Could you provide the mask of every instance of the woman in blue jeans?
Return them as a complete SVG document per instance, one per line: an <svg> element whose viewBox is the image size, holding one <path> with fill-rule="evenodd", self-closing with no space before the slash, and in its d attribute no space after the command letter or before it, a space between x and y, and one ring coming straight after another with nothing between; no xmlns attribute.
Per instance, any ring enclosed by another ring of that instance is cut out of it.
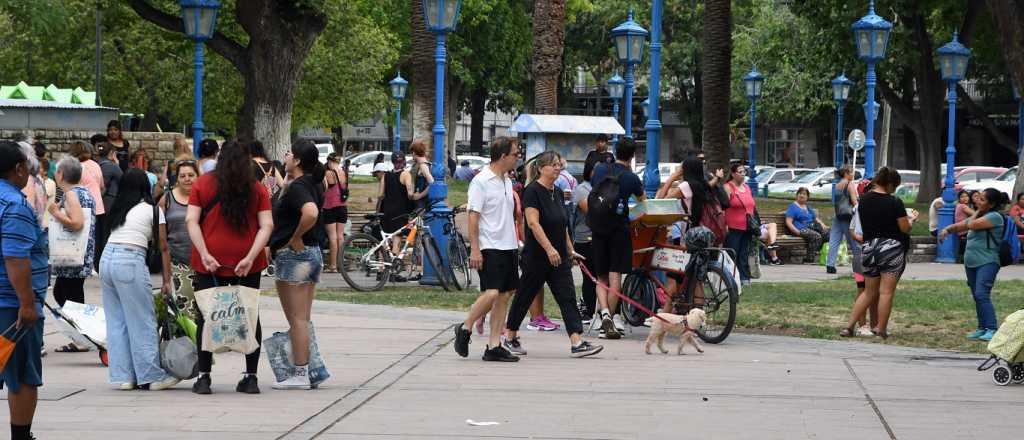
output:
<svg viewBox="0 0 1024 440"><path fill-rule="evenodd" d="M1005 218L1000 212L1009 201L1007 194L993 188L988 188L973 195L976 212L965 220L946 227L939 234L940 241L952 233L967 232L966 246L964 261L968 285L975 300L978 328L966 338L986 341L991 340L998 327L997 319L990 295L996 277L1000 268L999 248L1005 225Z"/></svg>
<svg viewBox="0 0 1024 440"><path fill-rule="evenodd" d="M831 227L829 237L829 245L826 263L826 271L830 274L836 273L836 264L840 243L845 240L851 252L859 255L859 249L853 250L859 247L859 243L853 239L851 232L852 208L858 204L858 192L852 182L854 175L853 171L849 166L837 169L837 175L840 179L833 187L833 203L836 214ZM849 205L851 214L839 214L842 205Z"/></svg>
<svg viewBox="0 0 1024 440"><path fill-rule="evenodd" d="M103 302L105 310L109 359L109 378L112 383L119 384L121 390L132 390L138 387L151 390L164 390L180 382L160 367L157 326L150 274L146 261L147 249L155 244L161 250L163 281L160 292L166 296L171 291L170 253L167 246L165 220L162 210L158 209L158 237L153 238L154 204L148 177L144 171L132 168L121 177L118 194L106 218L111 231L100 262Z"/></svg>

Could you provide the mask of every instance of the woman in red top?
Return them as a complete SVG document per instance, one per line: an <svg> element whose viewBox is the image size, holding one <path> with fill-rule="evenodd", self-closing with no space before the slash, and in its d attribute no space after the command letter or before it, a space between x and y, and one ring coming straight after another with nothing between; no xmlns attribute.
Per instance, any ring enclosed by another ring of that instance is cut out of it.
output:
<svg viewBox="0 0 1024 440"><path fill-rule="evenodd" d="M270 198L267 189L256 179L249 150L235 141L228 141L222 146L220 158L214 171L202 175L194 184L190 195L186 221L193 245L191 264L195 271L194 290L198 291L216 286L239 285L259 289L260 274L268 265L264 249L267 245L273 226ZM200 375L193 387L193 393L210 394L212 353L203 350L200 337L198 368ZM258 347L254 352L246 355L246 371L235 391L252 394L259 393L256 375L260 352ZM261 327L258 320L255 335L257 341L262 341ZM198 319L198 334L202 334L204 320Z"/></svg>
<svg viewBox="0 0 1024 440"><path fill-rule="evenodd" d="M726 239L726 247L734 251L734 258L740 273L741 283L748 286L750 282L750 274L747 255L753 237L751 233L761 233L758 231L747 231L747 216L754 213L755 203L748 186L744 183L746 175L746 167L741 164L733 164L730 168L730 179L723 185L730 198L729 207L725 211L725 216L728 233Z"/></svg>

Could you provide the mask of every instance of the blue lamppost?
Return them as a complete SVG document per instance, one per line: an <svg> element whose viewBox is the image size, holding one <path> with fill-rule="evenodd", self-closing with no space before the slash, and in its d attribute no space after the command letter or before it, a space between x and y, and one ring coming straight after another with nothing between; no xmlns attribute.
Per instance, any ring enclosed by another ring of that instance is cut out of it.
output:
<svg viewBox="0 0 1024 440"><path fill-rule="evenodd" d="M844 107L848 99L850 89L854 83L846 77L845 72L831 81L833 99L836 103L837 107L837 125L834 164L837 169L843 166L845 157L843 150L843 115ZM836 176L836 181L838 181L838 176Z"/></svg>
<svg viewBox="0 0 1024 440"><path fill-rule="evenodd" d="M608 80L607 86L609 95L613 102L613 116L617 121L619 118L619 103L623 96L625 88L625 82L622 77L616 74ZM617 134L612 137L612 144L616 145L618 141L618 136Z"/></svg>
<svg viewBox="0 0 1024 440"><path fill-rule="evenodd" d="M195 50L194 55L194 111L193 134L193 151L195 156L199 157L199 145L203 137L204 125L202 121L202 101L204 58L204 43L213 37L215 29L217 15L221 6L218 0L180 0L178 4L181 8L185 34L194 41Z"/></svg>
<svg viewBox="0 0 1024 440"><path fill-rule="evenodd" d="M459 16L462 0L423 0L425 24L428 30L436 34L435 62L436 66L435 83L435 123L432 129L433 137L434 159L432 173L434 180L429 189L428 197L434 204L432 210L432 219L428 225L436 240L443 259L447 262L447 237L442 233L448 222L447 215L451 212L444 202L447 197L446 173L445 168L447 163L445 151L444 100L444 92L446 57L446 35L454 30ZM439 285L436 269L425 263L423 277L419 283L430 285Z"/></svg>
<svg viewBox="0 0 1024 440"><path fill-rule="evenodd" d="M401 145L400 141L401 137L401 133L400 129L401 123L401 103L405 96L409 82L402 78L399 72L395 78L389 82L389 84L393 98L397 101L396 106L396 116L394 138L393 154L401 154Z"/></svg>
<svg viewBox="0 0 1024 440"><path fill-rule="evenodd" d="M1019 90L1015 84L1012 84L1014 98L1018 105L1018 146L1017 151L1018 161L1021 154L1022 149L1024 149L1024 101L1022 101L1021 95Z"/></svg>
<svg viewBox="0 0 1024 440"><path fill-rule="evenodd" d="M646 121L645 128L647 133L645 179L645 192L650 199L654 197L660 185L660 173L658 165L660 161L660 145L662 125L660 119L660 70L662 46L661 41L663 6L663 0L652 0L652 12L650 60L650 79L648 99L645 103L646 113Z"/></svg>
<svg viewBox="0 0 1024 440"><path fill-rule="evenodd" d="M758 183L756 179L756 137L755 133L756 119L756 101L761 96L764 77L754 66L743 78L745 94L751 103L750 112L750 129L749 144L748 148L749 152L748 166L751 171L748 181L748 185L753 194L757 194L758 190Z"/></svg>
<svg viewBox="0 0 1024 440"><path fill-rule="evenodd" d="M625 65L624 120L625 136L632 137L632 103L634 83L633 68L642 61L644 43L648 32L633 20L633 13L631 9L627 20L610 31L615 43L618 60Z"/></svg>
<svg viewBox="0 0 1024 440"><path fill-rule="evenodd" d="M865 103L866 127L865 156L865 177L870 178L874 176L874 166L875 162L874 151L875 144L874 135L875 111L875 88L877 79L875 69L876 63L884 59L885 52L892 24L876 14L874 9L875 1L871 0L869 4L869 13L852 25L858 57L867 64L866 84L867 88L867 99Z"/></svg>
<svg viewBox="0 0 1024 440"><path fill-rule="evenodd" d="M939 211L939 225L940 230L954 223L956 196L954 175L955 163L955 128L957 95L956 86L964 77L971 54L970 50L959 42L957 32L954 32L952 41L936 50L939 60L941 77L947 82L948 91L947 95L948 111L945 187L942 194L943 206ZM955 234L951 234L943 241L939 243L936 261L943 263L956 263L959 239Z"/></svg>

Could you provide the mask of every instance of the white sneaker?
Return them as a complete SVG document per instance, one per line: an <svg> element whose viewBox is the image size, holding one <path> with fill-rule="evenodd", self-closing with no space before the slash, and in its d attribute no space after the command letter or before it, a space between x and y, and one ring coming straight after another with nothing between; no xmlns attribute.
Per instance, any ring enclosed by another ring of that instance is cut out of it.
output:
<svg viewBox="0 0 1024 440"><path fill-rule="evenodd" d="M643 326L647 327L651 327L651 326L653 323L654 318L653 317L649 317L644 320Z"/></svg>
<svg viewBox="0 0 1024 440"><path fill-rule="evenodd" d="M294 372L293 376L281 382L275 382L272 386L272 388L280 390L307 390L311 389L311 384L307 372L307 367L304 366L300 367L296 366L293 371Z"/></svg>
<svg viewBox="0 0 1024 440"><path fill-rule="evenodd" d="M874 333L869 326L865 325L857 329L857 336L874 336Z"/></svg>
<svg viewBox="0 0 1024 440"><path fill-rule="evenodd" d="M171 376L169 376L163 380L158 382L150 383L149 389L152 391L158 391L167 389L172 387L179 383L181 379Z"/></svg>
<svg viewBox="0 0 1024 440"><path fill-rule="evenodd" d="M593 331L598 331L601 329L602 323L602 319L600 315L601 314L595 314L591 322L590 330Z"/></svg>
<svg viewBox="0 0 1024 440"><path fill-rule="evenodd" d="M624 323L623 323L621 315L617 314L616 313L613 317L613 322L615 327L618 331L620 333L624 333L625 329Z"/></svg>
<svg viewBox="0 0 1024 440"><path fill-rule="evenodd" d="M121 383L118 388L119 390L124 391L131 391L135 389L137 384L133 383Z"/></svg>

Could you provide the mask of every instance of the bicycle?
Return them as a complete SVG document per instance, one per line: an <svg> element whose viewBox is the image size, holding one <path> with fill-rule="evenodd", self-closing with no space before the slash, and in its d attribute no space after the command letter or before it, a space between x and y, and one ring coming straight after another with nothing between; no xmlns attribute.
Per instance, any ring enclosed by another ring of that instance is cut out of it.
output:
<svg viewBox="0 0 1024 440"><path fill-rule="evenodd" d="M457 289L462 290L468 289L472 284L472 270L469 265L469 250L467 246L467 242L463 235L458 230L455 225L455 216L460 213L467 211L462 207L456 207L446 216L448 220L445 224L444 233L448 240L447 251L448 263L453 273L453 280Z"/></svg>
<svg viewBox="0 0 1024 440"><path fill-rule="evenodd" d="M393 274L399 274L415 265L415 261L411 261L417 249L421 249L428 262L436 269L438 281L446 291L452 291L455 287L454 274L451 267L444 265L438 245L425 222L425 215L431 208L427 207L402 216L410 218L407 223L392 233L383 232L379 226L382 215L377 213L364 215L369 222L370 230L379 231L380 239L366 232L355 233L346 238L341 248L341 273L346 282L354 289L361 291L378 291L390 280ZM406 235L398 254L391 250L392 237Z"/></svg>

